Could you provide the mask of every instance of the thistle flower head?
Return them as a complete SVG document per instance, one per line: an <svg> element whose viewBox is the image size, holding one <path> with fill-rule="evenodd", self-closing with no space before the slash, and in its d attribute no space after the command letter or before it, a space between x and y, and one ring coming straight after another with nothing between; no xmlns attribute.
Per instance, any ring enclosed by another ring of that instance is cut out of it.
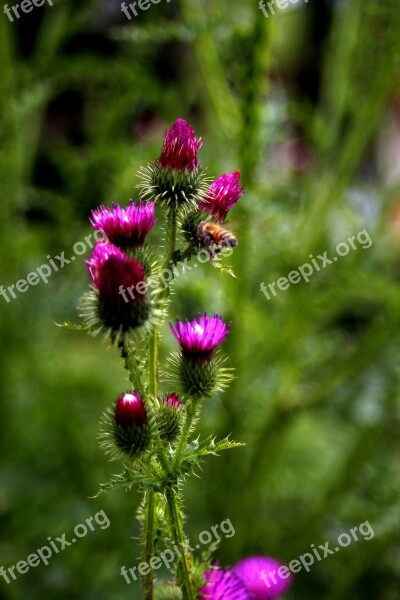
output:
<svg viewBox="0 0 400 600"><path fill-rule="evenodd" d="M213 569L205 572L204 577L206 583L200 590L200 600L253 600L251 595L239 577L229 570Z"/></svg>
<svg viewBox="0 0 400 600"><path fill-rule="evenodd" d="M91 257L87 262L90 274L97 293L92 292L87 296L84 315L90 328L100 331L102 327L112 331L112 339L116 339L120 332L125 333L140 327L148 321L150 314L150 302L145 281L145 270L142 264L133 259L126 256L119 249L112 245L101 241L95 248Z"/></svg>
<svg viewBox="0 0 400 600"><path fill-rule="evenodd" d="M114 440L117 447L123 452L132 458L143 452L147 447L150 441L150 428L148 423L148 419L145 407L140 395L136 392L132 391L119 396L115 404L113 429L114 431Z"/></svg>
<svg viewBox="0 0 400 600"><path fill-rule="evenodd" d="M223 342L230 330L230 326L223 322L222 317L218 315L208 317L206 313L190 321L184 322L177 320L175 327L170 322L171 331L181 347L182 354L186 357L209 360L212 356L213 352L217 346Z"/></svg>
<svg viewBox="0 0 400 600"><path fill-rule="evenodd" d="M201 138L197 139L194 129L184 120L179 118L166 133L164 142L159 159L140 170L141 184L141 190L140 194L142 198L150 199L158 205L181 212L185 214L191 210L198 210L197 204L206 193L208 186L208 179L203 172L201 165L198 160L198 152L202 144Z"/></svg>
<svg viewBox="0 0 400 600"><path fill-rule="evenodd" d="M158 162L159 166L169 169L173 169L179 171L192 171L198 168L198 152L202 144L202 139L196 139L196 135L194 130L183 118L178 118L166 133L164 142Z"/></svg>
<svg viewBox="0 0 400 600"><path fill-rule="evenodd" d="M179 343L181 351L172 361L173 365L177 367L177 378L180 388L185 395L196 401L202 398L211 396L213 392L224 387L231 377L227 373L228 369L219 369L223 361L219 354L214 355L217 346L224 340L230 329L230 325L225 324L219 315L208 317L206 313L191 321L182 322L177 320L175 327L170 323L171 331Z"/></svg>
<svg viewBox="0 0 400 600"><path fill-rule="evenodd" d="M180 409L182 405L181 404L178 394L175 392L171 392L164 400L164 404L165 404L176 409Z"/></svg>
<svg viewBox="0 0 400 600"><path fill-rule="evenodd" d="M90 276L95 286L97 287L99 283L99 275L101 268L104 264L109 258L114 257L121 259L126 258L122 251L112 244L105 241L97 243L89 260L85 261L87 265Z"/></svg>
<svg viewBox="0 0 400 600"><path fill-rule="evenodd" d="M96 286L99 291L101 301L105 303L113 303L120 304L122 302L129 305L129 295L126 294L124 299L121 290L126 290L133 287L134 290L138 283L144 280L144 267L135 260L127 257L120 257L112 256L99 268ZM130 297L131 301L141 302L145 298L143 294L136 293L134 300Z"/></svg>
<svg viewBox="0 0 400 600"><path fill-rule="evenodd" d="M91 223L95 229L103 231L111 243L120 248L130 248L143 245L145 238L155 223L155 205L151 202L146 203L142 201L137 205L131 201L126 209L121 208L118 204L114 204L112 209L106 207L102 205L97 209L92 212L92 216Z"/></svg>
<svg viewBox="0 0 400 600"><path fill-rule="evenodd" d="M253 556L244 559L239 562L232 568L232 572L241 579L250 592L253 600L273 600L283 595L288 589L292 582L292 578L290 574L285 578L279 574L279 568L283 565L275 559L267 556Z"/></svg>
<svg viewBox="0 0 400 600"><path fill-rule="evenodd" d="M228 212L237 202L241 196L245 193L244 189L240 184L240 171L237 170L230 173L223 174L212 183L209 188L204 199L198 203L201 210L209 214L221 223L225 221Z"/></svg>

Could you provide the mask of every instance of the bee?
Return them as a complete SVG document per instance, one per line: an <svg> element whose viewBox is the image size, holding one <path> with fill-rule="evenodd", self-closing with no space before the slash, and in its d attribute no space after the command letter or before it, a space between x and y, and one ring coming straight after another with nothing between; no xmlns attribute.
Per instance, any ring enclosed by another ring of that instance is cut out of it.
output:
<svg viewBox="0 0 400 600"><path fill-rule="evenodd" d="M218 254L223 248L228 247L232 248L237 246L238 242L233 233L225 229L218 224L211 222L201 221L197 229L197 234L205 247L212 249L215 254Z"/></svg>

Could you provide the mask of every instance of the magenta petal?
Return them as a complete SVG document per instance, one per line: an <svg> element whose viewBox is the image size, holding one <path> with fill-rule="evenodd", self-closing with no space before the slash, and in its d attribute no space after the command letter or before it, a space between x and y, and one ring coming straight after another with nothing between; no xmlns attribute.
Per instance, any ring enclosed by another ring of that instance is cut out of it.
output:
<svg viewBox="0 0 400 600"><path fill-rule="evenodd" d="M211 354L218 345L223 342L230 330L230 326L223 321L221 316L217 315L209 317L206 313L190 321L184 322L177 320L175 327L170 323L172 333L179 343L184 355L203 355L206 357Z"/></svg>
<svg viewBox="0 0 400 600"><path fill-rule="evenodd" d="M202 140L197 138L194 130L184 119L178 118L176 121L166 133L164 142L158 163L161 167L181 171L187 170L192 171L198 167L198 152L202 144Z"/></svg>
<svg viewBox="0 0 400 600"><path fill-rule="evenodd" d="M104 265L109 258L114 257L118 258L122 260L126 258L122 251L114 245L104 241L97 243L95 247L89 260L85 261L87 265L90 277L95 285L98 286L99 282L99 275L101 267Z"/></svg>
<svg viewBox="0 0 400 600"><path fill-rule="evenodd" d="M175 392L173 392L167 396L164 401L164 405L165 404L177 409L180 409L182 405L181 404L178 394Z"/></svg>
<svg viewBox="0 0 400 600"><path fill-rule="evenodd" d="M237 576L229 570L213 569L204 573L205 584L200 591L200 600L252 600L252 596Z"/></svg>
<svg viewBox="0 0 400 600"><path fill-rule="evenodd" d="M199 203L201 210L211 215L219 222L224 222L228 212L237 202L241 196L243 196L245 192L240 183L240 171L237 170L230 173L223 174L211 184L205 199Z"/></svg>
<svg viewBox="0 0 400 600"><path fill-rule="evenodd" d="M155 207L154 203L140 201L138 206L132 201L125 210L117 204L113 205L112 209L106 207L102 205L97 209L92 212L92 217L91 222L94 228L103 232L109 242L121 248L126 248L144 245L145 238L156 222L155 215Z"/></svg>

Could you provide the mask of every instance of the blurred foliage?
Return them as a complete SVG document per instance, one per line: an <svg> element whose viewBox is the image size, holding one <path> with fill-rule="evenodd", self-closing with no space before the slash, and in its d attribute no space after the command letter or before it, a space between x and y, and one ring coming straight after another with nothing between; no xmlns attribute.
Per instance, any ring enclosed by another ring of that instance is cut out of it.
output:
<svg viewBox="0 0 400 600"><path fill-rule="evenodd" d="M177 0L162 2L128 22L117 1L65 0L34 10L11 23L0 14L0 145L1 283L7 287L62 251L71 257L73 245L91 232L86 218L96 205L137 198L135 169L158 155L165 127L181 115L206 139L201 155L211 177L240 166L248 194L232 212L231 227L240 240L232 260L237 280L207 266L178 280L173 312L188 317L199 310L220 311L234 323L226 347L238 376L231 390L206 404L202 427L204 435L233 436L247 446L204 462L202 478L185 486L191 537L230 517L237 535L222 542L218 556L223 566L249 554L266 553L288 561L368 519L376 532L373 540L358 542L297 575L288 598L310 600L396 600L399 596L400 567L399 374L400 265L399 104L400 13L397 0L309 0L264 19L256 0ZM132 565L139 553L134 513L139 498L121 491L91 499L118 468L106 461L96 444L99 416L127 384L119 356L95 340L55 327L54 323L75 318L76 302L88 282L82 258L8 303L0 296L2 407L0 518L2 527L0 566L10 567L65 531L68 540L74 526L104 508L112 526L90 533L77 544L8 585L0 577L0 597L9 600L47 598L66 600L139 597L139 590L120 577L120 567ZM311 278L267 301L260 289L304 263L366 227L373 240L372 248L356 250ZM174 346L166 329L164 355Z"/></svg>

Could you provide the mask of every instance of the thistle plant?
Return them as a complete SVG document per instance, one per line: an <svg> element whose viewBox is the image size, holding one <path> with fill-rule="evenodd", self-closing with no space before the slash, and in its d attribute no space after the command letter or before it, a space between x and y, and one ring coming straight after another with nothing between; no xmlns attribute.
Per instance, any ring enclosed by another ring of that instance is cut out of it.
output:
<svg viewBox="0 0 400 600"><path fill-rule="evenodd" d="M156 598L192 600L196 598L231 599L273 598L286 589L288 582L279 579L276 591L262 587L255 571L265 558L256 557L231 569L221 569L211 562L211 549L200 556L193 555L184 527L183 500L183 483L205 456L240 446L228 437L218 442L212 435L203 439L195 434L196 425L213 394L224 390L232 378L232 370L225 366L227 359L220 348L232 326L220 315L201 314L169 325L179 349L170 356L166 365L159 365L160 327L167 318L172 297L170 293L177 263L184 257L191 260L199 250L210 254L205 269L217 265L237 244L237 239L223 228L228 212L243 194L239 170L223 175L211 184L197 157L202 141L183 119L178 119L167 132L159 160L141 169L140 201L123 208L115 204L111 207L101 206L92 212L91 225L103 234L104 240L98 242L86 263L92 284L81 300L81 328L93 335L103 335L121 355L130 383L102 418L100 435L101 445L111 458L124 462L123 472L101 486L100 494L117 489L139 489L144 496L137 515L141 523L142 561L147 564L163 549L173 546L177 554L172 576L168 581L156 581L151 567L141 576L144 600ZM156 209L164 226L165 246L160 249L149 246L145 239L156 223ZM167 269L171 274L168 285L163 285L162 275Z"/></svg>

